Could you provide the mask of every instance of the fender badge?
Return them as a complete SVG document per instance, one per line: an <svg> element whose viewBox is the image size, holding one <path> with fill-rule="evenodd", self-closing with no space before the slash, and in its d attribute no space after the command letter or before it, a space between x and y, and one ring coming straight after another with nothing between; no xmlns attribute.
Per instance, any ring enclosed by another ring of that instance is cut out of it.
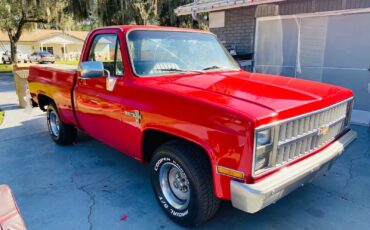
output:
<svg viewBox="0 0 370 230"><path fill-rule="evenodd" d="M129 111L125 111L124 114L127 116L132 117L134 118L136 123L140 123L142 118L142 116L139 110L134 110L133 112Z"/></svg>
<svg viewBox="0 0 370 230"><path fill-rule="evenodd" d="M323 126L319 128L318 131L318 136L322 136L327 134L329 131L329 126Z"/></svg>

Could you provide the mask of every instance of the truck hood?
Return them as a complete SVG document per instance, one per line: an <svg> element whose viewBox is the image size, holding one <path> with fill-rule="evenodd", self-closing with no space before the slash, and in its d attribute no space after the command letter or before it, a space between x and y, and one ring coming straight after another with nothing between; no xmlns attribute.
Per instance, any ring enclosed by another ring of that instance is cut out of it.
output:
<svg viewBox="0 0 370 230"><path fill-rule="evenodd" d="M175 85L185 87L192 90L182 92L193 97L205 97L205 92L211 93L223 98L222 102L224 107L231 107L255 117L259 124L269 122L273 119L278 120L302 114L323 108L354 96L351 91L337 86L294 78L252 73L241 71L231 71L229 72L214 72L176 78L171 78L170 83L173 89Z"/></svg>

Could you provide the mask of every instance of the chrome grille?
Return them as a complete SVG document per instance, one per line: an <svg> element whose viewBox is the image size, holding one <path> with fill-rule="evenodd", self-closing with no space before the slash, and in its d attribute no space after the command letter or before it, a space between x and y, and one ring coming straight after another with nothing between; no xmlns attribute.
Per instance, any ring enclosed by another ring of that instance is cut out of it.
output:
<svg viewBox="0 0 370 230"><path fill-rule="evenodd" d="M333 140L349 126L350 117L353 103L353 99L350 99L321 110L320 110L278 123L272 127L273 134L272 135L272 144L268 145L271 149L269 160L266 162L265 167L254 173L260 174L271 169L279 167L289 162L302 157L319 149L328 143Z"/></svg>
<svg viewBox="0 0 370 230"><path fill-rule="evenodd" d="M345 122L346 120L348 105L349 101L347 101L321 111L290 121L281 124L277 127L278 131L278 135L277 154L275 154L275 159L271 159L271 163L278 165L288 161L290 161L310 153L318 149L334 139L337 135L341 133L346 126Z"/></svg>

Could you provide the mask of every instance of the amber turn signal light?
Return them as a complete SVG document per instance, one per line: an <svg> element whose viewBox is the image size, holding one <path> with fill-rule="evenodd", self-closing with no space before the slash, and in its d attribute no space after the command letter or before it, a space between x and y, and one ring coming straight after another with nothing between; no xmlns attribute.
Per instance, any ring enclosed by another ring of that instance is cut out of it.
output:
<svg viewBox="0 0 370 230"><path fill-rule="evenodd" d="M231 169L221 166L217 166L217 173L228 176L238 179L243 180L244 178L244 173L236 170Z"/></svg>

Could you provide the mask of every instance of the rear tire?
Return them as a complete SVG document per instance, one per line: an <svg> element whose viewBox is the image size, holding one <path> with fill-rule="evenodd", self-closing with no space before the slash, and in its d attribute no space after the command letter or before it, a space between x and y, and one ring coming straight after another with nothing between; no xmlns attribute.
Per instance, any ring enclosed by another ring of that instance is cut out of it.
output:
<svg viewBox="0 0 370 230"><path fill-rule="evenodd" d="M208 157L201 148L190 143L182 141L172 141L163 145L156 150L154 156L151 161L151 176L152 186L157 200L164 211L172 220L181 225L187 227L191 227L198 226L204 223L214 216L218 209L220 201L214 194L212 173Z"/></svg>
<svg viewBox="0 0 370 230"><path fill-rule="evenodd" d="M75 140L77 136L77 129L73 126L65 124L61 119L55 104L53 103L52 103L48 105L47 112L47 124L50 135L53 141L59 145L68 145L72 144Z"/></svg>

